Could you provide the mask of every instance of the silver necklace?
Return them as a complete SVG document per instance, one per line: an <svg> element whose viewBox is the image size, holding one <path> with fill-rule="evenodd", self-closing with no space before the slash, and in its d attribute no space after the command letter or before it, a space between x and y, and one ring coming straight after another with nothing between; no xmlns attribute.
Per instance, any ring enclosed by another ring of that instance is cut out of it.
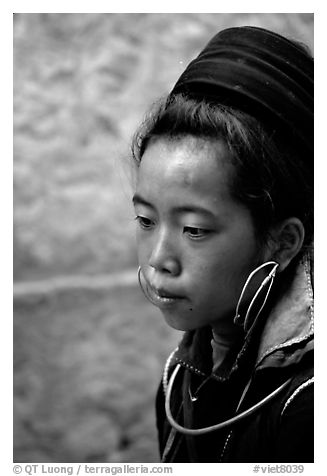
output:
<svg viewBox="0 0 327 476"><path fill-rule="evenodd" d="M173 417L171 412L170 405L171 394L174 382L181 365L177 364L169 381L166 394L165 403L165 409L167 418L171 426L181 433L194 436L204 434L224 428L230 426L254 413L256 411L271 400L277 395L290 383L291 379L289 379L267 396L257 403L248 409L237 415L220 423L211 426L198 429L194 429L186 428L176 422ZM236 410L236 412L238 411L252 380L250 380L244 390ZM196 399L199 397L192 397ZM190 392L191 400L192 396Z"/></svg>

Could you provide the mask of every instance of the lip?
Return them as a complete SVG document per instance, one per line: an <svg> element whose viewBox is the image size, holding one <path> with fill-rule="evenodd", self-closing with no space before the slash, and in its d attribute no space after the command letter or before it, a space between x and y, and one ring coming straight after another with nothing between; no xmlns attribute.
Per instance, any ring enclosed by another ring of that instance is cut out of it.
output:
<svg viewBox="0 0 327 476"><path fill-rule="evenodd" d="M185 298L182 296L177 295L163 288L156 288L147 283L147 286L148 292L154 304L160 308L167 307L174 305L178 302Z"/></svg>

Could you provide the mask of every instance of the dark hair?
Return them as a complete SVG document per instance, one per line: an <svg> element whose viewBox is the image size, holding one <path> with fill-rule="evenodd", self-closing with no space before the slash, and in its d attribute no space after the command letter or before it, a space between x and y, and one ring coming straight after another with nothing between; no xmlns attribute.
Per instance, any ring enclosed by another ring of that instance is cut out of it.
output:
<svg viewBox="0 0 327 476"><path fill-rule="evenodd" d="M179 94L160 101L135 134L132 145L133 159L139 164L150 141L161 136L172 141L188 135L211 140L223 140L227 145L235 172L231 186L231 194L250 209L258 234L258 238L264 242L268 239L269 227L288 217L294 216L300 219L305 229L305 238L302 253L310 246L313 238L313 158L308 156L297 145L297 141L292 139L291 134L285 135L266 127L262 122L245 113L224 105L189 98Z"/></svg>

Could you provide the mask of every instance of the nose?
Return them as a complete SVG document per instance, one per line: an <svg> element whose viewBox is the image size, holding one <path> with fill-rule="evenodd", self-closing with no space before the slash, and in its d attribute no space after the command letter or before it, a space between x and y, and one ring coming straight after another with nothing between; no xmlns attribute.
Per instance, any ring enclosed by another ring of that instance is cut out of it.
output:
<svg viewBox="0 0 327 476"><path fill-rule="evenodd" d="M175 276L179 275L181 271L181 266L176 247L176 243L174 243L174 237L168 236L168 232L162 231L156 235L151 254L149 260L149 265L157 271Z"/></svg>

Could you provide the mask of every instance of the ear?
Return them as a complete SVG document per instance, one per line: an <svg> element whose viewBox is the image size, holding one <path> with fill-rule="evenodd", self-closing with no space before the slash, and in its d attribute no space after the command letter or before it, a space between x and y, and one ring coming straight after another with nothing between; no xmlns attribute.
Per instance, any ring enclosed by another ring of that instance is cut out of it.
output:
<svg viewBox="0 0 327 476"><path fill-rule="evenodd" d="M280 272L286 269L292 260L300 251L302 247L305 235L304 227L301 221L295 217L290 217L277 225L271 233L272 239L274 243L272 257L279 265L278 271Z"/></svg>

